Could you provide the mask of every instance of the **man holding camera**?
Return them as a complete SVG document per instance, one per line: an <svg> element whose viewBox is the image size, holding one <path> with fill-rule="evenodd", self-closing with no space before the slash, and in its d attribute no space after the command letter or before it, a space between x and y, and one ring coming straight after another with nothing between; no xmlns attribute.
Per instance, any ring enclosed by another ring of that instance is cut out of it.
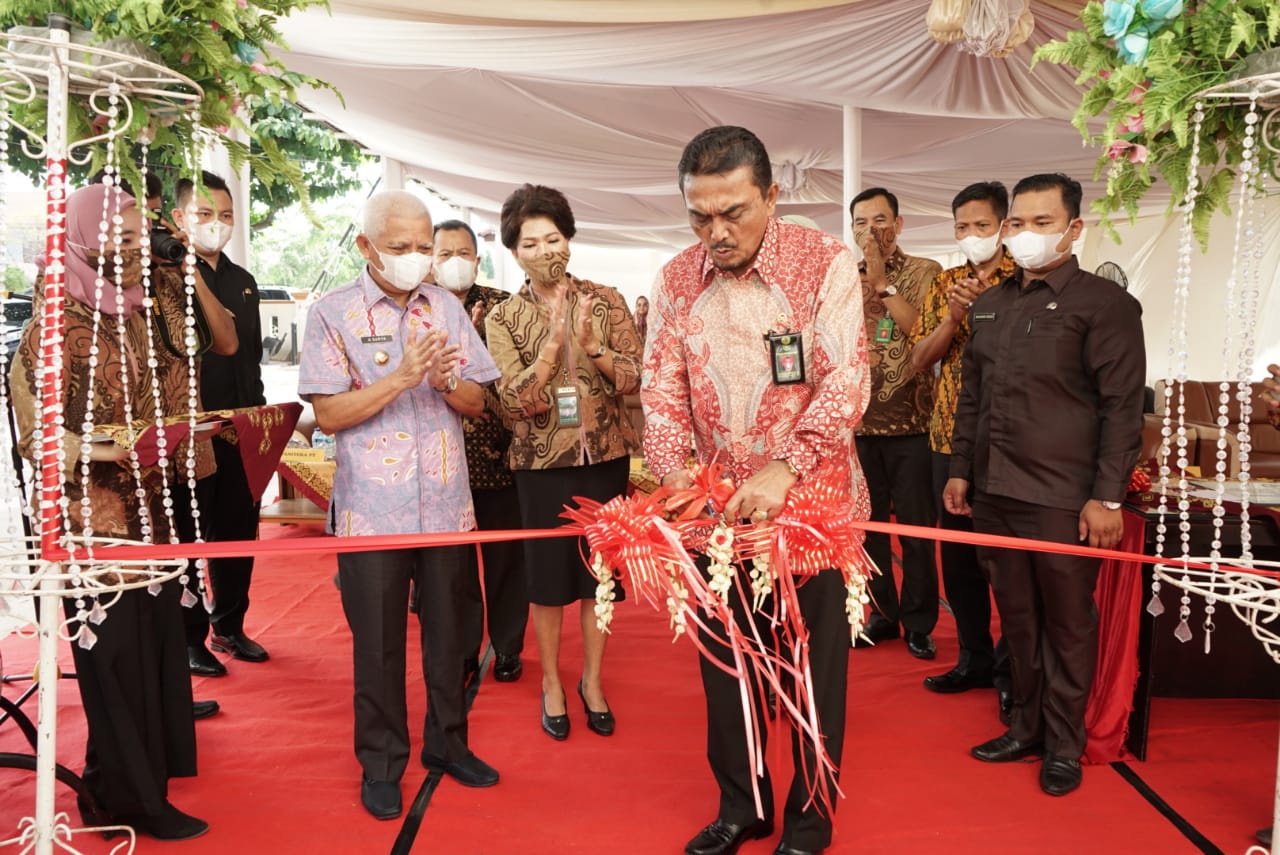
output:
<svg viewBox="0 0 1280 855"><path fill-rule="evenodd" d="M232 409L266 404L260 366L263 351L257 282L248 271L231 261L222 251L230 238L235 221L232 197L225 181L214 173L202 172L200 188L187 178L177 182L177 206L173 211L173 221L186 235L196 258L196 270L221 304L232 314L239 343L234 355L206 354L202 359L200 385L203 410ZM211 648L250 663L268 660L268 652L243 632L253 565L253 557L210 559L207 583L212 587L212 615L199 606L185 610L190 671L201 676L223 676L227 670L205 644L212 623ZM248 484L237 447L218 437L212 440L218 471L202 485L203 533L207 541L251 540L257 537L259 505Z"/></svg>

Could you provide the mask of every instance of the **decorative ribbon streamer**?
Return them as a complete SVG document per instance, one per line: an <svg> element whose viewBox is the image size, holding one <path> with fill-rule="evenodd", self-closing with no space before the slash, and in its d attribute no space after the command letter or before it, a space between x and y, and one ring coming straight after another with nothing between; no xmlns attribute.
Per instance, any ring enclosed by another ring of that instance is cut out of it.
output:
<svg viewBox="0 0 1280 855"><path fill-rule="evenodd" d="M554 537L582 536L585 532L580 524L551 529L503 530L338 537L329 535L282 540L258 540L100 547L93 549L93 558L125 564L131 560L150 560L168 558L212 558L269 555L284 553L313 554L336 552L356 552L452 545L461 545ZM854 521L849 524L859 530L932 540L1098 558L1201 570L1242 572L1280 580L1280 570L1246 567L1230 564L1226 567L1199 561L1184 561L1178 556L1157 557L1141 553L1013 537L882 522ZM85 550L67 551L59 547L45 556L49 561L86 560L89 556Z"/></svg>

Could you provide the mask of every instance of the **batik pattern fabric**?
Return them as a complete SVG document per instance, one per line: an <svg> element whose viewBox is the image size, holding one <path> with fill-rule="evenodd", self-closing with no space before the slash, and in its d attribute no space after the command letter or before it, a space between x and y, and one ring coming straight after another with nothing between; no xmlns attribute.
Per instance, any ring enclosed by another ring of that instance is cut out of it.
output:
<svg viewBox="0 0 1280 855"><path fill-rule="evenodd" d="M567 319L569 329L551 381L540 385L535 363L543 345L552 335L550 307L534 293L529 283L490 313L486 322L488 347L503 377L496 386L501 404L514 423L510 455L511 469L548 469L601 463L638 452L641 443L625 407L624 396L639 390L643 347L624 299L614 288L570 276ZM612 355L614 380L604 375L577 342L584 294L592 294L590 322L597 338ZM560 425L554 399L555 388L575 387L581 419L580 426Z"/></svg>
<svg viewBox="0 0 1280 855"><path fill-rule="evenodd" d="M475 528L461 417L425 377L419 385L398 395L390 404L361 423L336 433L336 469L327 529L342 536L467 531ZM461 346L458 374L462 380L485 384L495 381L499 375L462 304L453 294L433 285L420 285L403 308L382 291L366 268L355 281L324 296L312 308L305 334L298 393L308 400L317 395L335 395L369 386L398 369L407 341L443 329L449 343Z"/></svg>
<svg viewBox="0 0 1280 855"><path fill-rule="evenodd" d="M959 325L940 364L938 376L934 386L934 402L929 422L929 441L932 451L944 454L951 454L951 437L954 429L955 411L961 387L961 366L964 347L969 338L970 320L967 313ZM913 348L938 328L950 313L948 301L952 289L960 280L977 277L971 262L966 264L944 270L935 277L909 338L909 347ZM1003 250L1002 262L991 279L993 283L1002 281L1015 273L1018 268L1007 250Z"/></svg>
<svg viewBox="0 0 1280 855"><path fill-rule="evenodd" d="M164 485L187 477L188 440L171 444L164 469L158 466L141 466L136 475L129 461L88 461L86 474L82 464L83 424L90 418L96 435L107 425L127 423L128 417L148 423L189 410L189 364L163 345L148 313L140 310L121 320L102 312L95 321L93 309L68 296L64 303L64 337L62 367L63 418L67 429L63 442L63 490L70 503L66 523L70 532L79 533L88 525L96 536L166 541L171 527L163 505ZM33 431L38 420L49 430L51 416L39 412L42 393L37 381L42 323L39 313L25 328L11 368L12 403L17 420L20 452L34 461ZM195 443L194 477L204 478L216 469L209 441L199 440ZM136 494L140 486L146 494L142 504ZM92 389L92 411L88 406ZM146 533L148 519L152 534Z"/></svg>
<svg viewBox="0 0 1280 855"><path fill-rule="evenodd" d="M716 269L701 244L683 251L660 271L653 291L641 397L646 411L645 456L651 470L660 479L687 465L691 452L703 463L718 461L738 484L756 473L773 459L787 459L803 477L821 470L837 488L839 504L864 520L869 514L869 501L854 449L854 432L867 404L870 380L861 293L855 257L843 244L813 229L770 220L754 263L740 278ZM771 331L801 334L805 373L804 382L782 385L774 383L768 335Z"/></svg>
<svg viewBox="0 0 1280 855"><path fill-rule="evenodd" d="M509 460L509 452L512 435L509 418L501 404L495 386L486 386L485 391L485 412L477 418L464 418L464 444L472 490L498 490L513 487L513 482ZM463 301L463 306L482 341L486 341L485 320L491 311L511 296L509 292L474 284L468 291Z"/></svg>
<svg viewBox="0 0 1280 855"><path fill-rule="evenodd" d="M926 433L933 404L932 378L911 368L909 330L894 324L886 341L878 341L877 332L885 318L892 322L884 301L865 284L862 288L865 307L864 321L868 342L871 391L866 411L858 430L859 435L884 436L899 436ZM888 280L897 290L898 295L919 311L934 278L942 269L938 262L904 254L899 247L885 262Z"/></svg>

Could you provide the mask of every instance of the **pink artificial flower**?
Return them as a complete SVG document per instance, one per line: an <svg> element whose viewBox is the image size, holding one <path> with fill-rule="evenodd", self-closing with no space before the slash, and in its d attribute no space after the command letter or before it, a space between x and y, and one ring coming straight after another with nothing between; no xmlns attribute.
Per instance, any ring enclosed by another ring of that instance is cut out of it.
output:
<svg viewBox="0 0 1280 855"><path fill-rule="evenodd" d="M1116 160L1124 156L1127 150L1133 147L1133 143L1125 140L1115 140L1109 147L1107 153L1109 159Z"/></svg>
<svg viewBox="0 0 1280 855"><path fill-rule="evenodd" d="M261 62L255 62L250 65L251 72L252 71L259 74L269 74L271 70Z"/></svg>
<svg viewBox="0 0 1280 855"><path fill-rule="evenodd" d="M246 0L237 0L237 4L240 9L247 9L248 4Z"/></svg>
<svg viewBox="0 0 1280 855"><path fill-rule="evenodd" d="M1104 80L1109 80L1111 73L1108 69L1101 69L1097 72L1099 77Z"/></svg>
<svg viewBox="0 0 1280 855"><path fill-rule="evenodd" d="M1136 134L1143 133L1145 129L1145 117L1143 112L1140 111L1136 114L1128 116L1120 123L1117 129L1119 133L1131 133Z"/></svg>
<svg viewBox="0 0 1280 855"><path fill-rule="evenodd" d="M190 61L191 56L191 52L185 52L181 57L181 62L185 64Z"/></svg>
<svg viewBox="0 0 1280 855"><path fill-rule="evenodd" d="M1138 105L1142 104L1147 90L1149 89L1150 81L1148 81L1135 86L1128 95L1126 100Z"/></svg>
<svg viewBox="0 0 1280 855"><path fill-rule="evenodd" d="M215 20L211 22L211 26L212 30L217 31L220 29L219 23Z"/></svg>
<svg viewBox="0 0 1280 855"><path fill-rule="evenodd" d="M1148 154L1148 150L1146 146L1123 140L1116 140L1108 147L1107 156L1112 160L1123 158L1133 163L1142 163L1146 161Z"/></svg>

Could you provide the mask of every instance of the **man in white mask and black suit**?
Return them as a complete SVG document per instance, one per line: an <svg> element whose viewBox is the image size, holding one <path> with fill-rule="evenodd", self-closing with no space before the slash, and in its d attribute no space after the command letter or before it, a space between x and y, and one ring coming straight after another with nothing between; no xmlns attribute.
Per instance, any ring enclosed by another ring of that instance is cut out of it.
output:
<svg viewBox="0 0 1280 855"><path fill-rule="evenodd" d="M263 352L258 287L255 278L223 253L235 225L234 203L227 184L219 175L201 172L201 187L184 178L176 186L177 207L172 212L173 223L185 233L200 277L233 317L239 344L234 355L204 354L200 369L201 410L214 410L258 406L266 403L260 365ZM210 559L207 573L212 591L212 615L200 605L184 609L190 670L199 676L223 676L226 668L205 644L211 624L213 632L210 642L213 649L250 663L268 660L268 652L243 631L254 560L251 556ZM251 493L237 447L224 440L213 438L217 472L200 483L201 533L207 541L253 540L258 536L259 499Z"/></svg>
<svg viewBox="0 0 1280 855"><path fill-rule="evenodd" d="M1082 270L1071 248L1083 230L1081 184L1063 174L1040 174L1023 179L1014 188L1003 240L1020 271L982 292L969 308L970 336L965 348L944 505L951 514L972 515L976 532L1110 549L1123 535L1122 503L1142 445L1145 351L1140 302L1114 283ZM975 758L996 764L1041 756L1040 788L1047 794L1061 797L1080 786L1087 701L1094 677L1099 639L1094 594L1101 559L1028 550L978 547L978 556L991 582L1012 667L1013 701L1008 732L972 748Z"/></svg>
<svg viewBox="0 0 1280 855"><path fill-rule="evenodd" d="M493 675L497 682L513 682L521 676L523 647L530 606L524 583L522 543L514 540L482 544L484 593L482 602L479 569L475 549L467 551L472 569L468 579L468 610L464 620L467 677L477 669L486 618L490 640L495 652ZM464 418L463 428L470 486L478 530L510 530L522 528L519 500L510 468L508 450L513 436L492 385L485 389L485 413L475 418ZM434 227L434 283L457 296L481 339L485 340L485 319L491 309L511 297L507 291L475 284L479 265L478 241L472 228L460 220L445 220Z"/></svg>

